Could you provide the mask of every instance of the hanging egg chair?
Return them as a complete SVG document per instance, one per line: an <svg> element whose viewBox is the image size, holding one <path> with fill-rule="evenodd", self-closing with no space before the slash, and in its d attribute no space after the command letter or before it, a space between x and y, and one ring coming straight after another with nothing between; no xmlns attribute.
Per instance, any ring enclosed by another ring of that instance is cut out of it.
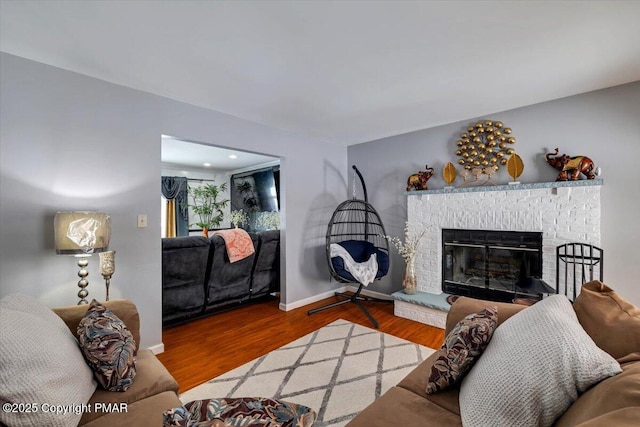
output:
<svg viewBox="0 0 640 427"><path fill-rule="evenodd" d="M326 236L326 255L331 277L341 283L349 283L358 284L358 289L353 295L340 292L334 294L340 301L307 311L309 315L327 309L348 303L355 303L371 321L375 328L379 327L378 323L360 301L392 302L393 301L363 296L361 295L362 289L374 280L378 280L388 274L390 261L388 240L384 237L386 233L380 217L374 207L368 203L367 191L362 175L355 165L353 165L353 199L342 202L335 210L328 225ZM364 200L356 199L356 173L359 178L364 192Z"/></svg>

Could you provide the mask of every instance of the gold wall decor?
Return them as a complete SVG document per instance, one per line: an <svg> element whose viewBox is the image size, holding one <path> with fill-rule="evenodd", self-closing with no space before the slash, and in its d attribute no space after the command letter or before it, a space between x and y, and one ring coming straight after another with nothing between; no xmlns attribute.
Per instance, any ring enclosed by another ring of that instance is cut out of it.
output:
<svg viewBox="0 0 640 427"><path fill-rule="evenodd" d="M504 126L503 122L499 121L485 120L469 125L466 131L460 135L460 139L456 140L456 146L455 154L459 157L458 162L465 170L480 169L486 174L491 171L490 175L498 171L500 165L506 165L509 157L516 152L512 146L516 141L516 138L512 136L512 129Z"/></svg>
<svg viewBox="0 0 640 427"><path fill-rule="evenodd" d="M457 173L454 165L450 162L449 162L444 166L443 171L443 177L448 186L452 186L451 185L456 178Z"/></svg>
<svg viewBox="0 0 640 427"><path fill-rule="evenodd" d="M514 183L522 173L524 169L524 164L520 156L515 153L514 152L507 162L507 169L510 176L512 176Z"/></svg>

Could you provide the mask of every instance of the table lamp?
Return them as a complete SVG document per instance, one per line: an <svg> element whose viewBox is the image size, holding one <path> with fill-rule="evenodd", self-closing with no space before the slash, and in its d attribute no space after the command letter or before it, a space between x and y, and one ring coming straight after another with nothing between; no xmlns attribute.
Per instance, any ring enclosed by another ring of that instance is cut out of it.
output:
<svg viewBox="0 0 640 427"><path fill-rule="evenodd" d="M103 212L95 212L78 211L74 212L60 212L56 213L54 220L56 254L73 255L77 257L79 269L78 274L80 278L78 285L80 289L77 295L80 299L79 304L87 304L88 291L86 289L88 282L86 278L89 274L86 268L88 264L88 257L95 253L103 252L108 249L110 234L110 218L108 214Z"/></svg>

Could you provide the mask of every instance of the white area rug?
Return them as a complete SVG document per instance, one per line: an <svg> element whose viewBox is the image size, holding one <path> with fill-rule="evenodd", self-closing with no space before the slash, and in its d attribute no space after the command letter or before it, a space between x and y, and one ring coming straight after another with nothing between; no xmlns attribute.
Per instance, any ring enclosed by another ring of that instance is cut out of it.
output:
<svg viewBox="0 0 640 427"><path fill-rule="evenodd" d="M304 405L314 409L319 415L314 427L343 426L359 412L398 382L435 350L365 327L343 320L338 320L295 341L190 390L179 396L184 403L192 400L219 397L264 397L284 400Z"/></svg>

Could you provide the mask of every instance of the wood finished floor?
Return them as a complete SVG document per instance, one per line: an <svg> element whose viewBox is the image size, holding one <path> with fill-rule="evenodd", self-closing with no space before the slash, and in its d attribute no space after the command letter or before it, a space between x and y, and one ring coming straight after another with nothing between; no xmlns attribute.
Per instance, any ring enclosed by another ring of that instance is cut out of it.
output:
<svg viewBox="0 0 640 427"><path fill-rule="evenodd" d="M181 325L165 329L163 333L164 352L158 355L160 360L179 383L181 393L221 374L244 364L281 346L339 319L344 319L367 327L374 328L371 323L355 304L350 303L307 316L307 310L337 301L332 297L313 304L286 312L279 310L276 298L216 314ZM432 348L439 348L444 339L444 331L440 329L402 318L393 315L393 303L364 302L380 325L380 331Z"/></svg>

